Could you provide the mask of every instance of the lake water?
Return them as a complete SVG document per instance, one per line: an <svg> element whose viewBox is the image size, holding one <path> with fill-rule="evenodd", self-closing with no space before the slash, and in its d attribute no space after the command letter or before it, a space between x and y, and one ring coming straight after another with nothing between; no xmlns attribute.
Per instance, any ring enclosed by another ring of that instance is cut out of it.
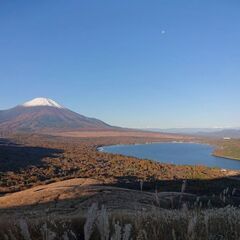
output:
<svg viewBox="0 0 240 240"><path fill-rule="evenodd" d="M100 150L105 152L125 155L127 156L131 156L143 159L149 159L154 160L159 162L175 164L180 165L203 165L211 167L217 167L227 169L240 169L240 161L236 160L232 160L219 157L212 156L213 150L214 152L214 147L209 145L204 144L188 143L152 143L150 144L126 145L118 145L102 147Z"/></svg>

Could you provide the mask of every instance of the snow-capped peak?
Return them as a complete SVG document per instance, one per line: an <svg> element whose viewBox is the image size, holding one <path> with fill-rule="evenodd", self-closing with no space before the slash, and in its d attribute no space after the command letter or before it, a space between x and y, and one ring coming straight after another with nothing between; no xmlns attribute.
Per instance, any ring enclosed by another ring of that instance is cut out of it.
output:
<svg viewBox="0 0 240 240"><path fill-rule="evenodd" d="M22 105L22 106L27 107L43 106L48 106L58 108L65 108L63 107L56 102L48 98L36 98L23 104Z"/></svg>

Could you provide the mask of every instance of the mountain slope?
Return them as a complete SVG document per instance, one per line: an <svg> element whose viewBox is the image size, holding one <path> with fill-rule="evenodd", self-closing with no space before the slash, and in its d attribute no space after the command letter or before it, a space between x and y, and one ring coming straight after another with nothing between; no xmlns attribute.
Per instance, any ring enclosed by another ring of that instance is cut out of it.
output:
<svg viewBox="0 0 240 240"><path fill-rule="evenodd" d="M97 119L93 118L89 118L74 112L68 109L63 107L57 103L50 99L38 98L18 106L11 109L7 110L0 111L0 132L36 132L54 130L52 131L71 130L104 129L112 129L113 127Z"/></svg>

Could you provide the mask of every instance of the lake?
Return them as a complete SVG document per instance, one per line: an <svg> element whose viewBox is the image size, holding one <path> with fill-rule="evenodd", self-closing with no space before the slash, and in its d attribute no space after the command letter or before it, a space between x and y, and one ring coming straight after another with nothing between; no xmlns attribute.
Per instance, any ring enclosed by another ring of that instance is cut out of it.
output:
<svg viewBox="0 0 240 240"><path fill-rule="evenodd" d="M128 156L131 156L143 159L149 159L164 163L168 163L180 165L203 165L211 167L217 167L227 169L240 169L240 161L236 160L227 159L213 156L214 147L210 145L205 144L187 143L152 143L150 144L122 145L107 146L100 148L101 151L109 153L120 154Z"/></svg>

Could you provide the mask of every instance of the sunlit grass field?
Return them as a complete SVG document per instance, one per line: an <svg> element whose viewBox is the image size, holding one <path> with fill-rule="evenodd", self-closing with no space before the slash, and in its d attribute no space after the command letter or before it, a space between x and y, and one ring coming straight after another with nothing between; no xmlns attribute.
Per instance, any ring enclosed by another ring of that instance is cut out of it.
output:
<svg viewBox="0 0 240 240"><path fill-rule="evenodd" d="M214 153L214 155L222 157L229 158L233 159L240 160L240 140L238 139L230 139L232 140L228 140L222 141L217 143L217 147Z"/></svg>

